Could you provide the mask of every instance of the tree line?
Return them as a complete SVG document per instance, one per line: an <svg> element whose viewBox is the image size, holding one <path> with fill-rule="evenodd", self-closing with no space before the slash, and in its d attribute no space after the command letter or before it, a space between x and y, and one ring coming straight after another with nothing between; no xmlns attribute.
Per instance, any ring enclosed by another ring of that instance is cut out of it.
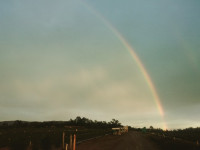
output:
<svg viewBox="0 0 200 150"><path fill-rule="evenodd" d="M121 127L122 125L118 120L114 119L113 119L110 121L109 122L103 121L92 120L85 117L82 117L78 116L74 119L71 119L67 121L52 121L36 122L30 122L18 120L10 122L1 122L0 127L4 127L4 128L12 126L13 127L57 127L74 126L81 126L93 128L106 128Z"/></svg>

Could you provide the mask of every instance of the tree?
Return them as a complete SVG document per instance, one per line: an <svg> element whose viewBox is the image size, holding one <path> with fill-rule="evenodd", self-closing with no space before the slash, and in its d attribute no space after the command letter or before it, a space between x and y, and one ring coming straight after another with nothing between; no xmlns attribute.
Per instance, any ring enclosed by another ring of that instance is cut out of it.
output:
<svg viewBox="0 0 200 150"><path fill-rule="evenodd" d="M112 128L113 127L121 126L121 124L118 120L114 119L113 119L108 123L111 124Z"/></svg>

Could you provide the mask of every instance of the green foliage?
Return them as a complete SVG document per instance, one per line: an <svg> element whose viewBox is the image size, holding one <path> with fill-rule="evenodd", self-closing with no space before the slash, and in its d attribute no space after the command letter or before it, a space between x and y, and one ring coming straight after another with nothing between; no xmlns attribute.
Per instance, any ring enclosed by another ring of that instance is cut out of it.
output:
<svg viewBox="0 0 200 150"><path fill-rule="evenodd" d="M114 119L113 118L110 122L102 121L98 121L96 120L94 121L84 117L80 118L82 117L78 116L73 120L74 119L70 119L69 124L71 125L84 126L89 127L93 127L97 128L95 127L106 128L120 127L122 126L120 122L118 120Z"/></svg>

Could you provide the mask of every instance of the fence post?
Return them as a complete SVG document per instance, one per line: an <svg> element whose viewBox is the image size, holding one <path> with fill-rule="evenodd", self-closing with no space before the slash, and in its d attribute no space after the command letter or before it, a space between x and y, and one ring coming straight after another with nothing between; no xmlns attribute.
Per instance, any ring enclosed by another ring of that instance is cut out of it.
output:
<svg viewBox="0 0 200 150"><path fill-rule="evenodd" d="M70 142L69 149L72 150L72 133L70 136Z"/></svg>
<svg viewBox="0 0 200 150"><path fill-rule="evenodd" d="M65 149L65 132L63 132L62 142L63 146L62 145L63 150Z"/></svg>
<svg viewBox="0 0 200 150"><path fill-rule="evenodd" d="M69 149L68 148L68 144L66 144L65 150Z"/></svg>
<svg viewBox="0 0 200 150"><path fill-rule="evenodd" d="M197 146L199 146L199 141L197 139Z"/></svg>
<svg viewBox="0 0 200 150"><path fill-rule="evenodd" d="M73 146L73 150L76 150L76 135L74 133L74 141Z"/></svg>
<svg viewBox="0 0 200 150"><path fill-rule="evenodd" d="M32 150L32 142L30 140L29 145L27 149L28 150Z"/></svg>

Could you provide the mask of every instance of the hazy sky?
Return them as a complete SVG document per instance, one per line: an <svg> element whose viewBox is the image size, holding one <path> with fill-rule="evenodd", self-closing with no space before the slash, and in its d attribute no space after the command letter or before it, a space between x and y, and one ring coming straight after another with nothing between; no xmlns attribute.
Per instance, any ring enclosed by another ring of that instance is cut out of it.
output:
<svg viewBox="0 0 200 150"><path fill-rule="evenodd" d="M0 1L0 121L13 120L41 121L48 120L66 120L78 116L87 117L92 119L109 121L114 117L125 125L140 127L146 126L163 127L162 120L151 92L137 64L123 44L103 21L87 5L99 13L114 26L133 48L143 63L155 86L164 109L166 125L170 128L179 128L200 126L200 28L200 0L125 0L89 0L85 1L79 0L36 0L32 1L22 0Z"/></svg>

